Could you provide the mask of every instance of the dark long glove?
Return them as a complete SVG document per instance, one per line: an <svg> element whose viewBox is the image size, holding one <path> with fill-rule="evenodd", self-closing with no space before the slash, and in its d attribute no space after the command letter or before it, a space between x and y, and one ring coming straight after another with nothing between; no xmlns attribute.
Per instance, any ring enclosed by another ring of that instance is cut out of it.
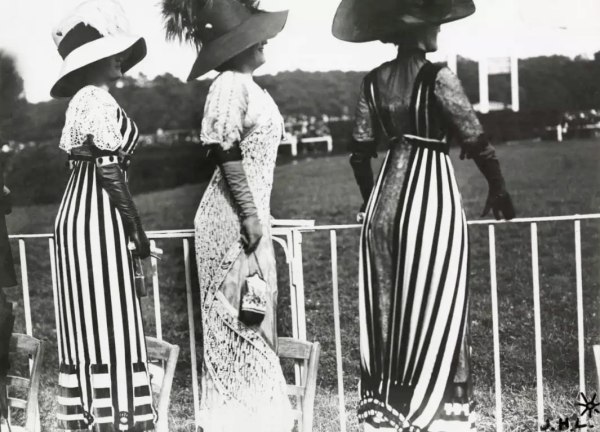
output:
<svg viewBox="0 0 600 432"><path fill-rule="evenodd" d="M376 156L376 152L374 150L374 142L359 142L353 141L350 146L352 153L350 157L350 164L353 170L356 182L359 187L361 195L363 199L363 203L359 212L363 212L365 209L374 185L373 171L371 164L371 159Z"/></svg>
<svg viewBox="0 0 600 432"><path fill-rule="evenodd" d="M142 258L147 258L150 254L150 243L143 229L139 215L136 207L128 187L124 172L118 164L114 163L105 165L100 163L96 167L98 178L104 190L106 190L111 200L118 210L122 219L126 233L136 248L135 253Z"/></svg>
<svg viewBox="0 0 600 432"><path fill-rule="evenodd" d="M262 226L254 200L242 162L242 154L238 145L228 151L224 151L221 146L215 146L214 149L215 158L220 167L231 192L236 203L240 208L242 223L241 237L247 253L254 251L258 245L263 235Z"/></svg>
<svg viewBox="0 0 600 432"><path fill-rule="evenodd" d="M494 216L497 220L504 219L509 220L515 217L515 210L510 196L506 188L504 179L501 171L499 162L495 156L487 155L483 152L473 156L472 158L486 179L489 187L488 196L481 216L485 217L492 211ZM465 154L463 151L460 158L464 158Z"/></svg>

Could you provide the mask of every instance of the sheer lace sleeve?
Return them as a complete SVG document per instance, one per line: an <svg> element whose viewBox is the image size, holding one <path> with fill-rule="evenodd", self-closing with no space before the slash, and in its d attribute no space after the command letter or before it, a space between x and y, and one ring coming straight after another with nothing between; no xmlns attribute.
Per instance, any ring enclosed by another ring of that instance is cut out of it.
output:
<svg viewBox="0 0 600 432"><path fill-rule="evenodd" d="M353 130L353 139L358 142L373 141L375 139L372 124L372 118L366 98L364 86L365 85L364 80L361 84L358 102L356 107L355 116L355 122Z"/></svg>
<svg viewBox="0 0 600 432"><path fill-rule="evenodd" d="M248 108L248 91L245 78L242 74L231 71L227 71L218 76L210 87L205 105L201 131L201 140L204 145L213 144L220 144L224 150L228 150L239 144L243 135L244 121Z"/></svg>
<svg viewBox="0 0 600 432"><path fill-rule="evenodd" d="M442 68L437 75L435 86L435 95L438 103L441 108L444 119L448 126L453 138L459 141L464 153L470 158L474 157L495 158L495 150L485 135L480 122L457 76L449 68Z"/></svg>
<svg viewBox="0 0 600 432"><path fill-rule="evenodd" d="M118 117L119 106L109 92L94 86L87 86L80 90L73 98L69 104L66 114L65 125L63 129L59 147L69 153L71 149L83 146L89 136L93 136L93 143L98 149L112 151L119 149L122 144L123 138L120 132Z"/></svg>

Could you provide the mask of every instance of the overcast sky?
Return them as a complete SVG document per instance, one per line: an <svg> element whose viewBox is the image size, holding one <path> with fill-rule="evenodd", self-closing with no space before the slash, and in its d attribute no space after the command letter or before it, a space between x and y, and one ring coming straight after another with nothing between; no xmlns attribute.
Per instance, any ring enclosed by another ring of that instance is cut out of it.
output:
<svg viewBox="0 0 600 432"><path fill-rule="evenodd" d="M493 57L507 55L514 52L523 57L557 54L590 56L600 49L600 0L476 0L477 10L475 15L464 20L443 26L440 36L440 50L433 58L439 61L452 51L474 59L486 54ZM287 27L267 48L267 64L258 70L259 74L274 73L284 70L369 70L394 55L393 47L376 42L365 44L351 44L336 40L330 33L331 23L339 0L291 0L291 9ZM65 13L77 4L80 0L0 0L0 49L5 49L16 56L19 69L25 81L25 89L28 100L35 102L49 99L49 90L58 74L61 62L51 37L51 31ZM168 72L183 79L187 76L195 56L194 48L165 41L158 0L121 0L128 13L133 31L146 37L149 51L145 60L129 72L134 75L141 72L151 77Z"/></svg>

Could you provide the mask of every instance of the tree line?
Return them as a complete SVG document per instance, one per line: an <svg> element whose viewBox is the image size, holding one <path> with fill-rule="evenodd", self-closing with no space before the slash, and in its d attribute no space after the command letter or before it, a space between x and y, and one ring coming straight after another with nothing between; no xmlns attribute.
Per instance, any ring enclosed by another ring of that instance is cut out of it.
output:
<svg viewBox="0 0 600 432"><path fill-rule="evenodd" d="M525 113L532 112L582 110L600 107L600 51L592 60L579 57L574 59L561 56L528 58L519 61L521 110ZM203 107L210 81L204 80L185 83L168 73L150 80L142 76L125 78L119 87L114 89L115 97L131 117L135 119L142 133L154 133L158 129L200 129ZM328 115L333 116L352 115L358 94L360 83L366 72L343 72L339 71L319 72L289 71L255 78L257 82L269 91L284 114ZM23 83L11 57L0 51L0 141L13 140L22 142L52 140L60 136L68 100L63 99L31 104L23 98ZM479 99L477 62L464 58L458 58L458 74L472 103ZM510 103L510 79L507 74L490 77L490 100Z"/></svg>

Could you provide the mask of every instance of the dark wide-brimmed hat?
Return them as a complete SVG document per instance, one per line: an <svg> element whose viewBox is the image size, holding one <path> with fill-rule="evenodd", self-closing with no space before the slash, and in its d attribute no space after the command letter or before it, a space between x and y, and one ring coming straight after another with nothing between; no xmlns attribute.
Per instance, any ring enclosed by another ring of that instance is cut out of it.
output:
<svg viewBox="0 0 600 432"><path fill-rule="evenodd" d="M163 0L163 12L166 22L167 36L194 42L199 49L198 56L188 77L188 81L195 79L222 65L229 60L256 44L274 37L282 30L285 25L288 14L288 10L264 10L259 0Z"/></svg>
<svg viewBox="0 0 600 432"><path fill-rule="evenodd" d="M129 33L129 24L122 6L114 0L87 0L75 8L53 31L53 38L63 62L59 77L53 86L50 93L52 97L71 97L78 90L77 83L73 82L76 77L76 72L82 68L95 62L119 54L126 53L121 62L121 72L125 73L144 58L146 54L146 44L143 38Z"/></svg>
<svg viewBox="0 0 600 432"><path fill-rule="evenodd" d="M417 26L430 25L439 25L464 18L476 12L473 0L342 0L337 10L333 23L332 33L336 38L350 42L365 42L377 40L388 37L397 32Z"/></svg>

